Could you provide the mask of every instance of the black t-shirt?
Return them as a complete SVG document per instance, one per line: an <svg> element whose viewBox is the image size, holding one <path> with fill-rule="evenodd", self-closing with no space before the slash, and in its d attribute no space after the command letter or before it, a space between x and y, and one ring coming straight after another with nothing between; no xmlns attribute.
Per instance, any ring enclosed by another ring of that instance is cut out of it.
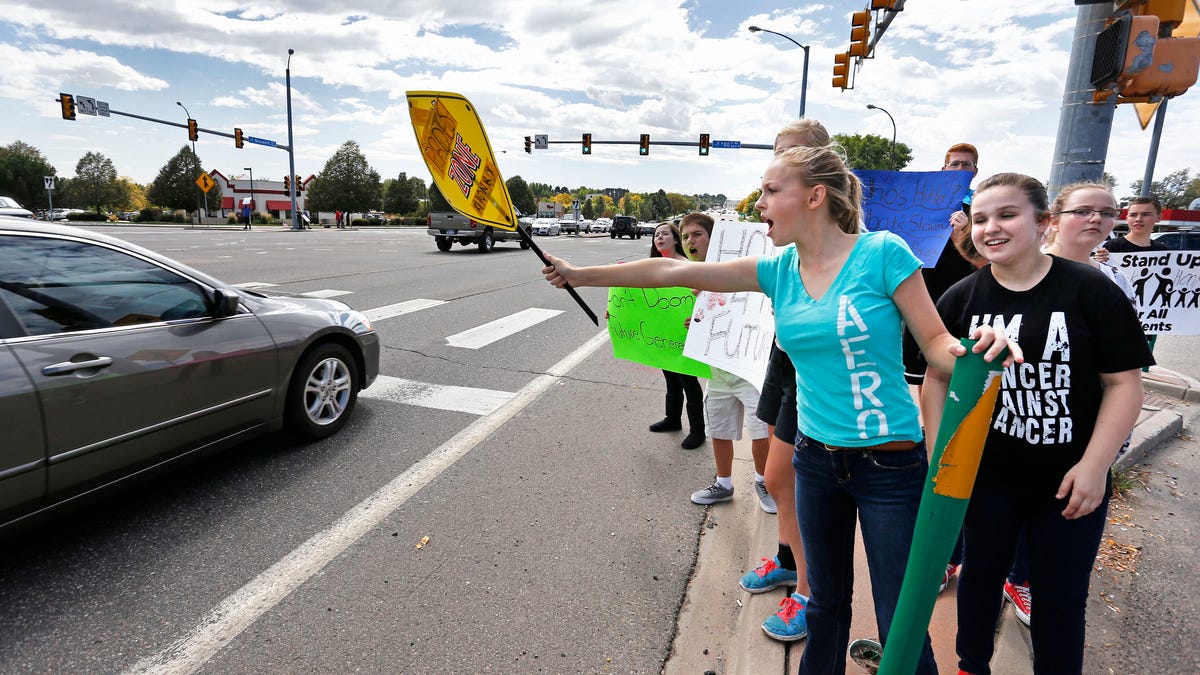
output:
<svg viewBox="0 0 1200 675"><path fill-rule="evenodd" d="M1008 337L1015 337L1024 354L1025 363L1011 365L1002 376L1001 390L985 446L976 484L1009 491L1052 496L1065 473L1083 456L1095 423L1102 394L1101 373L1114 373L1145 367L1154 363L1135 311L1121 290L1097 269L1053 256L1051 268L1037 286L1019 293L1003 287L994 278L989 265L951 287L936 305L952 336L967 337L978 324L994 325L997 318L1003 321Z"/></svg>
<svg viewBox="0 0 1200 675"><path fill-rule="evenodd" d="M1152 240L1148 246L1142 246L1129 241L1126 237L1122 236L1106 241L1102 246L1112 253L1131 253L1164 250L1169 250L1167 246L1158 241Z"/></svg>

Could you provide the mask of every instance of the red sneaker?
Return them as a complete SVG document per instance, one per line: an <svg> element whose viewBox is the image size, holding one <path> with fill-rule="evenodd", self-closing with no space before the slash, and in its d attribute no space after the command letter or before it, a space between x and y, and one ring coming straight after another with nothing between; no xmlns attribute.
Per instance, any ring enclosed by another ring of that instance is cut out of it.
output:
<svg viewBox="0 0 1200 675"><path fill-rule="evenodd" d="M939 590L939 593L946 589L951 579L958 575L961 569L961 565L947 564Z"/></svg>
<svg viewBox="0 0 1200 675"><path fill-rule="evenodd" d="M1003 591L1004 597L1013 604L1015 612L1019 620L1027 626L1030 624L1031 608L1031 595L1029 585L1014 584L1006 580Z"/></svg>

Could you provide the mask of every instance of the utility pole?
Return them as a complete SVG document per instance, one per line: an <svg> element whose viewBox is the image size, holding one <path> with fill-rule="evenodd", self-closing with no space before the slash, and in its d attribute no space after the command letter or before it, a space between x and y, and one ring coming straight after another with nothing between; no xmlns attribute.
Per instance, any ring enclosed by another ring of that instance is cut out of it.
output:
<svg viewBox="0 0 1200 675"><path fill-rule="evenodd" d="M1101 181L1111 133L1117 96L1111 96L1099 103L1094 103L1090 73L1095 56L1096 36L1103 30L1112 10L1111 3L1080 5L1073 41L1048 187L1049 196L1052 200L1063 186L1080 181Z"/></svg>

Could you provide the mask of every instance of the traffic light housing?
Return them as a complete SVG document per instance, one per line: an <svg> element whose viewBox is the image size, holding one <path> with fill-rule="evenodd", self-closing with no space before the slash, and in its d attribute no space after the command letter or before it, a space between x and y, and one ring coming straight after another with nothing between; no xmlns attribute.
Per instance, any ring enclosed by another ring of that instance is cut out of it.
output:
<svg viewBox="0 0 1200 675"><path fill-rule="evenodd" d="M235 148L242 149L244 145L242 129L238 128L234 128L234 136Z"/></svg>
<svg viewBox="0 0 1200 675"><path fill-rule="evenodd" d="M850 57L849 53L839 53L834 56L833 78L832 82L833 86L844 90L848 88L849 61Z"/></svg>
<svg viewBox="0 0 1200 675"><path fill-rule="evenodd" d="M297 192L298 193L303 190L303 185L301 181L299 174L293 176L294 185Z"/></svg>
<svg viewBox="0 0 1200 675"><path fill-rule="evenodd" d="M283 179L284 188L286 193L291 194L291 178L289 175L285 175Z"/></svg>
<svg viewBox="0 0 1200 675"><path fill-rule="evenodd" d="M866 57L868 53L868 45L870 37L870 29L871 13L868 11L861 11L852 13L852 23L850 47L848 52L850 56L859 57Z"/></svg>
<svg viewBox="0 0 1200 675"><path fill-rule="evenodd" d="M188 130L188 136L190 141L194 141L198 140L198 125L195 119L190 118L187 120Z"/></svg>
<svg viewBox="0 0 1200 675"><path fill-rule="evenodd" d="M641 134L639 142L639 155L643 156L647 156L649 154L650 138L649 134Z"/></svg>
<svg viewBox="0 0 1200 675"><path fill-rule="evenodd" d="M706 133L701 133L699 136L699 156L708 156L710 147L710 134Z"/></svg>
<svg viewBox="0 0 1200 675"><path fill-rule="evenodd" d="M63 119L72 121L76 120L76 109L73 95L60 92L59 99Z"/></svg>
<svg viewBox="0 0 1200 675"><path fill-rule="evenodd" d="M871 10L891 10L900 11L902 8L897 9L898 0L871 0L871 4L870 6Z"/></svg>
<svg viewBox="0 0 1200 675"><path fill-rule="evenodd" d="M1200 65L1200 37L1160 37L1165 30L1157 15L1136 15L1122 11L1097 36L1094 56L1089 81L1098 90L1097 97L1102 99L1114 92L1120 95L1124 101L1148 101L1158 97L1179 96L1196 83ZM1175 25L1174 15L1168 12L1168 25Z"/></svg>
<svg viewBox="0 0 1200 675"><path fill-rule="evenodd" d="M581 146L582 154L586 155L590 155L592 150L591 143L592 145L592 135L589 133L583 133Z"/></svg>
<svg viewBox="0 0 1200 675"><path fill-rule="evenodd" d="M532 142L531 136L525 136L524 139L525 148L525 152L531 154Z"/></svg>

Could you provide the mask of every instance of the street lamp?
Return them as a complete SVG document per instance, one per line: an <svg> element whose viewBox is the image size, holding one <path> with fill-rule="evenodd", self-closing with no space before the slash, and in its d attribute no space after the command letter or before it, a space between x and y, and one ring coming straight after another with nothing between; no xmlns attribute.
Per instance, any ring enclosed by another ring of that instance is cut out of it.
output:
<svg viewBox="0 0 1200 675"><path fill-rule="evenodd" d="M288 137L289 169L289 175L293 177L289 182L289 190L292 226L293 230L302 229L297 211L296 196L296 185L294 163L292 112L290 77L290 60L295 50L289 48L285 71Z"/></svg>
<svg viewBox="0 0 1200 675"><path fill-rule="evenodd" d="M809 53L810 47L801 44L789 36L775 31L755 26L749 26L750 32L767 32L785 38L803 50L804 57L799 117L804 119L806 107L806 94L808 73Z"/></svg>
<svg viewBox="0 0 1200 675"><path fill-rule="evenodd" d="M893 128L893 135L891 145L890 160L891 170L896 171L895 160L896 128L896 125L894 119L890 113L886 110L873 104L867 104L866 108L873 110L878 110L883 112L888 116L891 121Z"/></svg>
<svg viewBox="0 0 1200 675"><path fill-rule="evenodd" d="M256 208L254 191L253 172L252 167L246 167L243 169L249 171L250 177L251 207L250 216L248 217L246 225L248 226L252 225L252 220L255 209Z"/></svg>
<svg viewBox="0 0 1200 675"><path fill-rule="evenodd" d="M201 206L203 193L197 184L197 225L201 225ZM200 172L198 156L196 152L195 140L192 140L193 157L195 164L193 168L196 172L196 178L199 178L199 172ZM190 113L184 105L179 100L175 104L184 110L188 120L192 119Z"/></svg>

